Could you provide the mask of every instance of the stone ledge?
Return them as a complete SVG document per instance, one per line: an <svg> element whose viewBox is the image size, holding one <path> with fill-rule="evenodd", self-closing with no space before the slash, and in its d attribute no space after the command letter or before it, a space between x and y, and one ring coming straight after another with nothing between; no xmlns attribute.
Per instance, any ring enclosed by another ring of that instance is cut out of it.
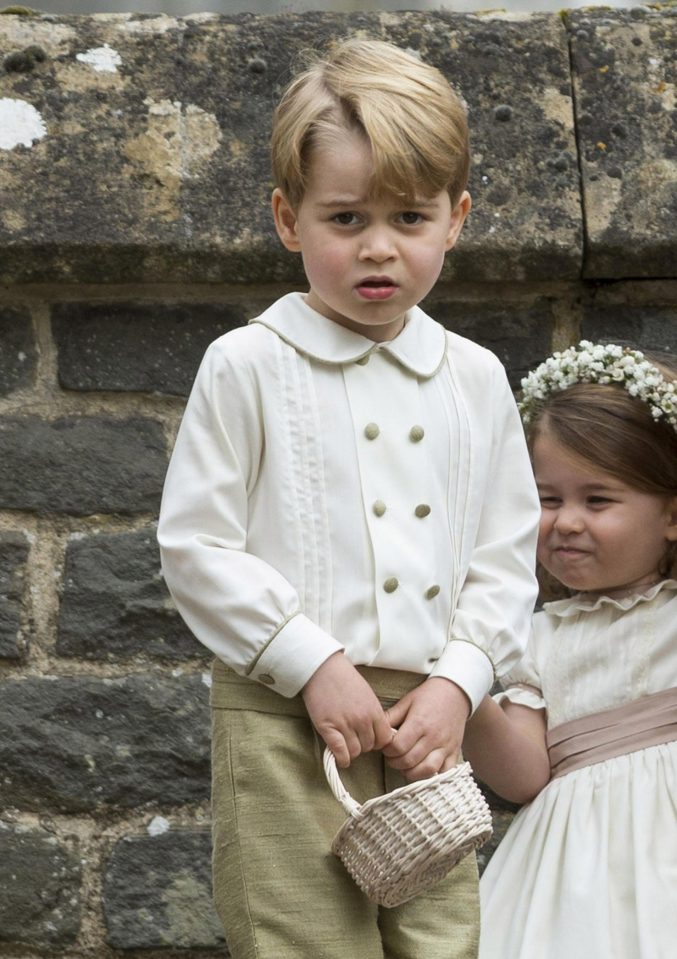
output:
<svg viewBox="0 0 677 959"><path fill-rule="evenodd" d="M0 186L9 199L0 211L0 282L145 282L162 280L233 283L302 282L299 259L284 251L275 237L269 210L270 183L267 150L272 110L299 51L354 33L386 39L415 50L443 70L469 104L474 160L471 187L476 203L462 242L445 267L445 278L516 281L542 277L573 278L581 274L582 230L567 33L558 15L455 14L441 11L427 13L378 13L152 17L127 14L84 17L0 17L0 48L13 58L0 74L0 92L6 111ZM18 137L20 108L24 145L10 146Z"/></svg>

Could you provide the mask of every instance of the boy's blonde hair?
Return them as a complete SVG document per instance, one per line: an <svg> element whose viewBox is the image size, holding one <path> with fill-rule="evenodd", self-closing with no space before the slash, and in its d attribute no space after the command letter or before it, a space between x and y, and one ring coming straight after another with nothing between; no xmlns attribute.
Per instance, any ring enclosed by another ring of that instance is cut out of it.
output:
<svg viewBox="0 0 677 959"><path fill-rule="evenodd" d="M469 146L466 110L440 71L387 42L352 39L337 45L326 58L316 60L289 84L274 114L271 146L273 178L292 208L297 209L306 190L310 156L319 140L334 142L343 131L360 131L370 144L374 168L373 189L375 194L393 194L411 202L417 197L430 197L446 189L455 206L467 184L469 164Z"/></svg>

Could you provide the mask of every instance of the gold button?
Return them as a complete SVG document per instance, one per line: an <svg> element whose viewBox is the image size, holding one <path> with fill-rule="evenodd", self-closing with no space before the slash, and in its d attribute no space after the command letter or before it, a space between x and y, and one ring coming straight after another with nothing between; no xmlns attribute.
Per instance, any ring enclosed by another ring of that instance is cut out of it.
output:
<svg viewBox="0 0 677 959"><path fill-rule="evenodd" d="M260 674L258 677L259 682L265 685L275 685L275 680L271 675L267 674Z"/></svg>
<svg viewBox="0 0 677 959"><path fill-rule="evenodd" d="M386 511L386 505L382 501L378 500L374 502L372 509L374 514L378 517L382 517Z"/></svg>
<svg viewBox="0 0 677 959"><path fill-rule="evenodd" d="M383 588L386 593L392 593L398 588L399 584L397 578L393 577L389 577L383 584Z"/></svg>
<svg viewBox="0 0 677 959"><path fill-rule="evenodd" d="M424 594L426 599L432 599L438 595L440 591L440 586L436 584L428 588Z"/></svg>
<svg viewBox="0 0 677 959"><path fill-rule="evenodd" d="M371 355L367 354L366 355L356 360L356 364L364 366L369 362L370 356Z"/></svg>
<svg viewBox="0 0 677 959"><path fill-rule="evenodd" d="M420 442L423 438L425 434L423 427L416 425L411 428L409 435L410 441L415 443Z"/></svg>
<svg viewBox="0 0 677 959"><path fill-rule="evenodd" d="M368 423L364 430L364 434L368 440L373 440L377 438L380 434L380 430L377 424L372 422L373 423Z"/></svg>
<svg viewBox="0 0 677 959"><path fill-rule="evenodd" d="M431 507L427 504L420 504L416 506L414 513L415 512L416 517L420 518L424 518L428 516L431 511Z"/></svg>

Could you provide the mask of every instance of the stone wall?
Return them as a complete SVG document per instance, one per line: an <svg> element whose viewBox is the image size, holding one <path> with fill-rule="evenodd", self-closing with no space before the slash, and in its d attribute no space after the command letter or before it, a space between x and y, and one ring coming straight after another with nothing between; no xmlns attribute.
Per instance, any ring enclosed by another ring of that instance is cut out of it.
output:
<svg viewBox="0 0 677 959"><path fill-rule="evenodd" d="M440 13L255 16L133 16L56 17L22 13L0 15L0 724L0 957L225 957L227 949L209 900L208 661L179 621L160 578L154 527L168 454L197 363L207 343L302 282L299 263L276 242L268 209L270 185L266 151L271 109L299 51L350 34L380 37L414 49L449 75L468 103L473 134L473 214L436 290L425 305L444 323L494 349L514 380L551 350L584 336L621 338L677 351L677 10L671 6L612 13L601 9L557 16Z"/></svg>

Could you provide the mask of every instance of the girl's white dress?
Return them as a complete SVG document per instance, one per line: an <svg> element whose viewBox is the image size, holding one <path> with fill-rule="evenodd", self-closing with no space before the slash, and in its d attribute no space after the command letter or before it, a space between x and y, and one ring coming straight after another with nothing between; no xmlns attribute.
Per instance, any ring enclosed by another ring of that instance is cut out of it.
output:
<svg viewBox="0 0 677 959"><path fill-rule="evenodd" d="M481 880L482 924L480 959L673 959L677 954L677 742L650 747L575 770L551 781L537 797L519 811ZM622 705L643 696L677 686L677 581L667 580L644 593L618 600L580 596L548 604L535 616L534 633L526 656L504 681L509 700L539 709L547 705L548 728L583 716Z"/></svg>

